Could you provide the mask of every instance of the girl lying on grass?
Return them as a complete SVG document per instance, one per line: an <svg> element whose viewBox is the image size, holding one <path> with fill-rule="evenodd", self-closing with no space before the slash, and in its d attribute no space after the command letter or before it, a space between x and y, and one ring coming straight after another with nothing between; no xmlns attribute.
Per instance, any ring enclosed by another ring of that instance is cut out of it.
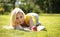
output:
<svg viewBox="0 0 60 37"><path fill-rule="evenodd" d="M32 31L30 30L35 31L39 31L45 28L46 27L39 25L41 24L38 20L38 14L34 13L29 13L25 15L25 13L19 8L15 8L12 12L11 14L10 23L11 26L9 26L13 29L25 30ZM8 27L8 29L9 29L9 28Z"/></svg>

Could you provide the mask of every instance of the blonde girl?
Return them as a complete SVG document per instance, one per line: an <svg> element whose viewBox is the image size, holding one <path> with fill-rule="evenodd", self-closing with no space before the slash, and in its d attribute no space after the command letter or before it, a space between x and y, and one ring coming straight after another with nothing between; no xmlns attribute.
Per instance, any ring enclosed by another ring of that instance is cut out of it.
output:
<svg viewBox="0 0 60 37"><path fill-rule="evenodd" d="M10 25L14 27L14 29L25 29L23 28L28 27L30 30L33 25L33 21L31 17L27 19L24 12L19 8L15 8L12 12L11 14ZM28 24L27 21L26 20L28 20Z"/></svg>
<svg viewBox="0 0 60 37"><path fill-rule="evenodd" d="M10 21L10 25L15 29L24 29L26 27L30 29L33 28L31 27L35 25L33 24L39 25L40 23L38 21L38 14L34 13L29 13L25 15L25 14L20 8L16 8L12 11Z"/></svg>

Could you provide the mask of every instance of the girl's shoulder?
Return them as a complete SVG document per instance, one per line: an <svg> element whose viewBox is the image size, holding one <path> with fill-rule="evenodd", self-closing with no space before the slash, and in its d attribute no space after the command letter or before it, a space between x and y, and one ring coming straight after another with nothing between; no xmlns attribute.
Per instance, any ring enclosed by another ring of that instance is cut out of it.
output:
<svg viewBox="0 0 60 37"><path fill-rule="evenodd" d="M25 15L25 21L28 22L28 20L32 17L29 15Z"/></svg>
<svg viewBox="0 0 60 37"><path fill-rule="evenodd" d="M29 21L31 17L30 15L25 15L25 16L24 20L27 25L29 26Z"/></svg>
<svg viewBox="0 0 60 37"><path fill-rule="evenodd" d="M26 16L25 14L25 18L30 18L31 16L27 14Z"/></svg>

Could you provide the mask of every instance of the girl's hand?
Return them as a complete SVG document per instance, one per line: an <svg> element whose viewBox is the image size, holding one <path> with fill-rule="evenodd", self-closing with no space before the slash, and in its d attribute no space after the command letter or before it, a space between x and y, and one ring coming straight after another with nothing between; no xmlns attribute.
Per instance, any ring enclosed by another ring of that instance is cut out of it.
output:
<svg viewBox="0 0 60 37"><path fill-rule="evenodd" d="M32 31L37 31L37 27L36 26L32 26Z"/></svg>

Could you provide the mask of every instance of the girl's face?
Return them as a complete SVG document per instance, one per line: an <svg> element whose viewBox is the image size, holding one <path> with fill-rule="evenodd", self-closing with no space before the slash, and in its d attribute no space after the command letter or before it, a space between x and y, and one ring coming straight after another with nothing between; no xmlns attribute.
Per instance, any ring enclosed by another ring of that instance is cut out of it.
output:
<svg viewBox="0 0 60 37"><path fill-rule="evenodd" d="M22 24L24 21L24 14L19 12L16 14L16 18L15 23L18 24Z"/></svg>

